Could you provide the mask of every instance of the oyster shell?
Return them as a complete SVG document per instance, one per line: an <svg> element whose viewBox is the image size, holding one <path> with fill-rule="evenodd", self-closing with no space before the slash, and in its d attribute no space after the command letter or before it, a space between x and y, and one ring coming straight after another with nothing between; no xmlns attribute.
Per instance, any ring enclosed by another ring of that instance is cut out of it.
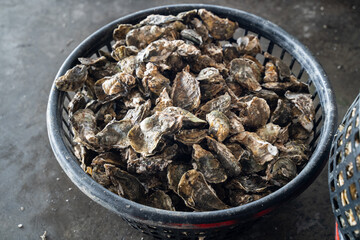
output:
<svg viewBox="0 0 360 240"><path fill-rule="evenodd" d="M258 83L259 76L257 72L253 69L251 64L243 58L235 58L237 59L233 59L230 63L230 76L243 87L248 89L251 91L257 91L261 90L261 86L259 82Z"/></svg>
<svg viewBox="0 0 360 240"><path fill-rule="evenodd" d="M208 130L206 129L192 129L188 130L180 130L174 137L175 140L180 142L186 145L191 145L200 143L200 142L208 136Z"/></svg>
<svg viewBox="0 0 360 240"><path fill-rule="evenodd" d="M72 126L72 130L74 134L74 138L73 141L77 143L82 144L88 148L94 150L98 145L98 140L95 135L97 134L98 130L97 128L95 116L92 110L88 109L80 109L74 113L70 120Z"/></svg>
<svg viewBox="0 0 360 240"><path fill-rule="evenodd" d="M177 163L171 163L167 168L167 177L169 188L170 189L177 193L178 191L178 185L180 181L180 180L184 173L191 169L191 166L185 164Z"/></svg>
<svg viewBox="0 0 360 240"><path fill-rule="evenodd" d="M130 56L137 55L139 51L135 46L120 46L116 48L111 52L111 56L117 61L121 61L121 60Z"/></svg>
<svg viewBox="0 0 360 240"><path fill-rule="evenodd" d="M205 137L207 138L207 142L209 149L217 154L217 158L226 171L227 175L230 177L236 176L240 174L241 172L241 167L237 160L230 150L222 143L221 143L210 137Z"/></svg>
<svg viewBox="0 0 360 240"><path fill-rule="evenodd" d="M277 103L277 107L276 108L273 112L269 121L280 126L283 127L289 124L291 120L291 104L286 100L279 99Z"/></svg>
<svg viewBox="0 0 360 240"><path fill-rule="evenodd" d="M265 83L268 82L277 82L278 80L278 73L277 73L275 65L271 62L267 62L265 66L265 74L264 79L263 79Z"/></svg>
<svg viewBox="0 0 360 240"><path fill-rule="evenodd" d="M239 37L237 40L238 48L240 53L243 54L247 54L252 56L256 56L259 53L261 53L261 48L260 43L258 38L254 35L253 35L250 34L243 37Z"/></svg>
<svg viewBox="0 0 360 240"><path fill-rule="evenodd" d="M227 116L229 120L230 129L229 133L230 135L234 135L239 133L245 131L244 126L243 126L241 118L239 118L236 114L232 112L228 112L227 115Z"/></svg>
<svg viewBox="0 0 360 240"><path fill-rule="evenodd" d="M265 100L261 98L255 97L254 97L249 101L245 102L246 104L246 108L242 109L240 113L240 117L244 126L247 127L251 128L256 129L265 125L267 122L270 116L270 108Z"/></svg>
<svg viewBox="0 0 360 240"><path fill-rule="evenodd" d="M178 193L184 200L186 205L191 208L198 211L204 211L219 210L228 208L228 206L221 201L217 196L214 190L207 184L203 174L198 171L194 170L190 170L184 173L179 182L178 189Z"/></svg>
<svg viewBox="0 0 360 240"><path fill-rule="evenodd" d="M113 34L113 38L115 41L119 41L125 39L127 34L133 27L133 25L129 24L120 24L115 30L114 28Z"/></svg>
<svg viewBox="0 0 360 240"><path fill-rule="evenodd" d="M226 40L231 38L238 27L238 24L226 18L221 18L208 11L204 9L198 9L198 14L212 37L217 40Z"/></svg>
<svg viewBox="0 0 360 240"><path fill-rule="evenodd" d="M200 117L204 117L204 116L212 111L216 110L225 113L230 110L231 100L230 94L226 93L225 94L215 98L207 102L203 105L200 108L197 112L197 115Z"/></svg>
<svg viewBox="0 0 360 240"><path fill-rule="evenodd" d="M162 75L154 64L150 63L149 62L146 66L146 71L144 72L144 76L142 80L143 85L145 88L149 88L149 90L157 95L160 95L164 88L168 90L170 89L170 80Z"/></svg>
<svg viewBox="0 0 360 240"><path fill-rule="evenodd" d="M274 144L278 138L278 137L280 133L281 127L272 123L269 123L264 126L260 128L256 131L256 133L260 138L269 143Z"/></svg>
<svg viewBox="0 0 360 240"><path fill-rule="evenodd" d="M165 150L161 153L148 157L142 157L135 159L129 159L127 162L127 168L129 172L135 172L138 174L158 174L166 170L168 166L172 161L172 160L175 156L177 154L178 146L177 144L173 144L172 146L165 148Z"/></svg>
<svg viewBox="0 0 360 240"><path fill-rule="evenodd" d="M69 114L69 118L71 118L74 112L75 113L77 110L85 108L86 104L86 100L84 94L80 92L77 92L74 96L72 100L69 103L67 109Z"/></svg>
<svg viewBox="0 0 360 240"><path fill-rule="evenodd" d="M105 171L107 176L109 176L110 179L112 184L116 187L117 193L119 195L127 199L138 202L143 202L144 200L145 190L144 188L138 179L134 176L125 171L122 170L111 164L104 164Z"/></svg>
<svg viewBox="0 0 360 240"><path fill-rule="evenodd" d="M193 144L193 150L192 157L195 162L196 169L201 172L204 176L207 182L212 183L221 183L226 181L227 180L227 176L219 161L217 160L211 152L204 150L201 146L197 144Z"/></svg>
<svg viewBox="0 0 360 240"><path fill-rule="evenodd" d="M284 157L280 157L271 164L268 165L268 168L266 172L267 173L266 178L269 182L270 181L277 186L283 186L289 182L294 178L295 178L297 174L297 170L296 166L294 162L288 158Z"/></svg>
<svg viewBox="0 0 360 240"><path fill-rule="evenodd" d="M152 25L163 25L168 24L179 20L181 19L177 17L172 15L166 15L152 14L150 15L149 15L143 20L138 24L139 26Z"/></svg>
<svg viewBox="0 0 360 240"><path fill-rule="evenodd" d="M229 120L224 113L221 112L217 110L213 110L208 114L206 116L206 120L208 121L209 125L209 133L211 137L215 137L219 142L221 142L225 140L229 134L230 130L230 124Z"/></svg>
<svg viewBox="0 0 360 240"><path fill-rule="evenodd" d="M191 111L199 107L200 103L200 99L201 95L198 81L189 73L190 69L188 65L181 72L177 74L175 79L173 83L171 97L175 106L182 108L186 110Z"/></svg>
<svg viewBox="0 0 360 240"><path fill-rule="evenodd" d="M309 150L308 146L301 142L295 141L290 141L288 142L287 142L283 145L277 145L277 146L280 151L280 157L285 157L291 160L297 165L301 165L306 162L307 162L309 158L308 156Z"/></svg>
<svg viewBox="0 0 360 240"><path fill-rule="evenodd" d="M209 32L206 27L202 22L202 21L197 18L195 18L191 20L190 24L201 37L203 42L207 42L209 39Z"/></svg>
<svg viewBox="0 0 360 240"><path fill-rule="evenodd" d="M209 56L217 62L220 63L223 61L223 54L222 47L217 45L213 43L209 43L202 46L201 45L202 53L207 55Z"/></svg>
<svg viewBox="0 0 360 240"><path fill-rule="evenodd" d="M199 126L203 125L207 123L206 121L199 118L190 112L179 107L166 107L161 113L168 114L177 118L181 117L182 118L183 126L186 127L192 127Z"/></svg>
<svg viewBox="0 0 360 240"><path fill-rule="evenodd" d="M169 96L167 91L166 88L164 88L157 99L156 99L155 103L156 105L153 110L154 112L157 111L161 111L168 107L173 106L173 104L172 100Z"/></svg>
<svg viewBox="0 0 360 240"><path fill-rule="evenodd" d="M164 191L160 190L157 190L149 196L147 200L147 205L151 206L152 207L167 210L171 211L175 211L172 201L169 195L167 195Z"/></svg>
<svg viewBox="0 0 360 240"><path fill-rule="evenodd" d="M313 122L315 118L315 109L313 104L312 99L310 94L298 93L293 93L288 91L285 93L285 97L291 101L295 106L297 111L299 111L299 113L295 113L299 122L302 126L305 129L309 132L311 132L314 126Z"/></svg>
<svg viewBox="0 0 360 240"><path fill-rule="evenodd" d="M125 148L129 146L130 144L129 140L127 136L128 133L133 126L133 122L130 120L122 120L118 121L114 120L112 121L106 125L104 129L97 133L95 137L98 139L98 143L101 148L109 150L110 149Z"/></svg>
<svg viewBox="0 0 360 240"><path fill-rule="evenodd" d="M69 70L62 76L58 77L55 81L55 84L56 88L62 91L67 91L67 92L71 91L75 91L81 88L85 82L88 76L87 66L83 65L76 65L76 66Z"/></svg>
<svg viewBox="0 0 360 240"><path fill-rule="evenodd" d="M198 45L201 45L203 42L202 38L195 30L191 29L185 29L180 32L180 35L183 39L188 40Z"/></svg>
<svg viewBox="0 0 360 240"><path fill-rule="evenodd" d="M162 27L154 25L146 25L139 28L133 29L126 33L126 45L129 46L134 46L138 48L138 49L142 49L152 42L160 38L164 33L166 29Z"/></svg>
<svg viewBox="0 0 360 240"><path fill-rule="evenodd" d="M232 142L237 142L247 147L252 153L255 159L259 164L263 165L267 162L269 162L275 158L278 154L278 150L276 147L269 143L261 139L256 133L244 131L230 138L231 143Z"/></svg>
<svg viewBox="0 0 360 240"><path fill-rule="evenodd" d="M234 191L230 191L229 195L229 199L232 206L238 206L242 205L258 200L263 197L267 195L268 194L247 194L242 191L238 190L236 192L236 190Z"/></svg>
<svg viewBox="0 0 360 240"><path fill-rule="evenodd" d="M126 164L121 158L121 156L112 152L103 152L105 153L101 153L94 158L93 159L91 163L92 166L96 166L97 165L102 166L105 164L111 164L117 167L124 168L126 168Z"/></svg>
<svg viewBox="0 0 360 240"><path fill-rule="evenodd" d="M290 78L291 72L289 66L287 65L280 59L271 55L267 52L265 52L264 55L264 57L270 59L276 67L278 72L278 76L281 81L284 81Z"/></svg>
<svg viewBox="0 0 360 240"><path fill-rule="evenodd" d="M181 129L182 123L182 117L175 117L170 115L163 112L156 112L151 117L146 118L139 124L137 124L129 131L128 136L131 146L135 151L144 155L145 156L152 155L154 151L158 145L163 135L167 135L172 134L176 132Z"/></svg>
<svg viewBox="0 0 360 240"><path fill-rule="evenodd" d="M196 78L196 80L201 81L201 82L204 81L207 83L217 83L224 82L224 80L218 69L217 69L213 67L209 67L202 69Z"/></svg>
<svg viewBox="0 0 360 240"><path fill-rule="evenodd" d="M127 95L129 93L130 89L134 87L136 83L135 79L132 75L124 73L119 73L110 77L106 77L97 81L95 84L95 93L98 100L103 103L108 102Z"/></svg>
<svg viewBox="0 0 360 240"><path fill-rule="evenodd" d="M227 44L223 46L223 57L225 62L228 63L234 59L240 57L240 54L237 47L232 44Z"/></svg>
<svg viewBox="0 0 360 240"><path fill-rule="evenodd" d="M251 175L249 176L240 176L236 178L233 179L226 184L226 188L233 190L242 190L246 192L247 193L260 193L264 192L268 189L268 185L265 180L261 177L257 175Z"/></svg>

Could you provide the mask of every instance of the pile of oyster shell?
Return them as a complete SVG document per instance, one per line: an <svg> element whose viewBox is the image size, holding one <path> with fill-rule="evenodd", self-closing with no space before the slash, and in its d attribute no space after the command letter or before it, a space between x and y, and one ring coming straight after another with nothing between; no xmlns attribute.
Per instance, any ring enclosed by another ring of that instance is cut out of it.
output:
<svg viewBox="0 0 360 240"><path fill-rule="evenodd" d="M263 197L283 186L293 179L306 163L310 154L307 143L313 134L314 108L308 86L297 79L283 61L261 50L259 39L252 34L230 41L238 27L237 23L225 18L221 18L204 9L181 12L176 16L150 15L138 24L120 24L113 32L114 43L111 53L101 52L101 58L79 58L79 63L54 82L60 91L74 91L75 95L68 106L69 119L74 136L74 149L83 169L96 181L111 191L127 199L161 209L184 211L207 211L224 209L245 204ZM265 67L255 58L262 53L265 58Z"/></svg>

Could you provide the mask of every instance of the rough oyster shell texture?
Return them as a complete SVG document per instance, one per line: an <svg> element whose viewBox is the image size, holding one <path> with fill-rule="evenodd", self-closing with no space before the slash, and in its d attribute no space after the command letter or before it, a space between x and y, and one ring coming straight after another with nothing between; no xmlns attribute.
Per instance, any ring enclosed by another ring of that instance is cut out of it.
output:
<svg viewBox="0 0 360 240"><path fill-rule="evenodd" d="M313 131L315 112L308 86L298 80L282 60L268 53L263 54L266 60L262 65L256 57L262 53L259 39L254 35L248 35L233 39L239 23L218 16L204 9L196 9L176 15L150 15L137 24L119 24L113 33L114 44L111 53L102 52L102 56L94 58L78 58L80 62L55 81L55 85L59 90L76 92L68 107L69 122L74 135L74 151L82 169L101 185L120 196L152 207L175 211L210 211L230 208L257 200L290 182L306 164L310 153L308 143Z"/></svg>

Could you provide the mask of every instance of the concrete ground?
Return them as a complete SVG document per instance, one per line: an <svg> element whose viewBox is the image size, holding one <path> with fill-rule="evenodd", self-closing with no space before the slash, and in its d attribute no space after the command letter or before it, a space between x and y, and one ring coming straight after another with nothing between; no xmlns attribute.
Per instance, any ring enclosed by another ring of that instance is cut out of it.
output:
<svg viewBox="0 0 360 240"><path fill-rule="evenodd" d="M36 0L30 1L0 0L0 137L0 239L38 239L46 231L48 240L67 239L151 239L138 231L131 228L119 217L96 203L80 192L64 173L53 155L47 136L45 112L50 88L54 77L62 63L74 48L90 34L105 24L129 13L150 7L191 1L137 1L113 0L98 1L84 0L76 1L66 0L60 1ZM360 6L358 1L323 0L287 1L283 0L261 1L246 0L240 1L198 1L199 2L223 5L247 11L272 21L300 40L315 55L326 71L336 94L340 120L358 92L360 87L359 73L360 45ZM236 239L291 239L295 240L322 239L334 239L334 221L328 194L327 179L327 171L326 166L320 176L305 192L270 215L262 219Z"/></svg>

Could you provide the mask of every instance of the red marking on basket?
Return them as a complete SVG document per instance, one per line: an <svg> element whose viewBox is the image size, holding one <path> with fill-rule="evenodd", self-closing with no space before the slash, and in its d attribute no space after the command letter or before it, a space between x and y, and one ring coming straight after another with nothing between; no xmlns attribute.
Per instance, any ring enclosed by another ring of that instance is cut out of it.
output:
<svg viewBox="0 0 360 240"><path fill-rule="evenodd" d="M255 214L254 217L257 218L261 217L267 214L273 210L273 208L269 208L264 210L263 210Z"/></svg>
<svg viewBox="0 0 360 240"><path fill-rule="evenodd" d="M337 221L336 223L336 227L335 240L340 240L339 231Z"/></svg>
<svg viewBox="0 0 360 240"><path fill-rule="evenodd" d="M226 226L230 226L235 224L238 222L235 220L231 220L227 221L214 223L198 224L184 224L172 223L171 225L175 226L186 227L190 227L203 229L208 228L214 228Z"/></svg>

